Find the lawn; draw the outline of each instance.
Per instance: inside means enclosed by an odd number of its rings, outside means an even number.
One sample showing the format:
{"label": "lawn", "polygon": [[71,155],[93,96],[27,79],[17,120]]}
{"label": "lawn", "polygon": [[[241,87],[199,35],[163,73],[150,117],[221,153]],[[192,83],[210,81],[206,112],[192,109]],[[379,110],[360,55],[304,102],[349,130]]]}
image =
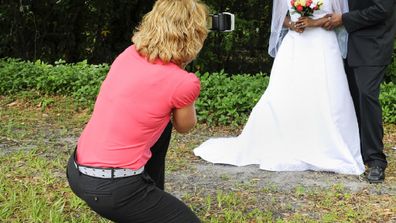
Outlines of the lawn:
{"label": "lawn", "polygon": [[[306,172],[296,173],[280,173],[258,170],[255,166],[240,168],[209,164],[192,155],[192,149],[210,136],[219,135],[237,135],[242,127],[219,126],[215,127],[199,124],[192,133],[185,135],[173,134],[167,161],[166,190],[186,202],[199,216],[205,222],[316,222],[396,222],[396,150],[392,149],[396,144],[396,124],[385,124],[385,142],[389,165],[386,173],[387,177],[384,184],[374,185],[368,184],[363,177],[341,175],[329,173]],[[44,96],[37,93],[27,92],[11,96],[0,96],[0,189],[0,222],[107,222],[99,217],[71,192],[65,178],[65,169],[66,161],[73,149],[76,141],[91,113],[89,109],[82,110],[77,108],[71,98],[63,97]]]}

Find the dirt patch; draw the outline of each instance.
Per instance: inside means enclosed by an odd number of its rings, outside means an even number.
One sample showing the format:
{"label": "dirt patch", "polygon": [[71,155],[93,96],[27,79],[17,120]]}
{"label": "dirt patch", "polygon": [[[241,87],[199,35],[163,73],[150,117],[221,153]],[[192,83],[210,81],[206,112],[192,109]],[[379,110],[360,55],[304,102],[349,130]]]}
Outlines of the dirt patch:
{"label": "dirt patch", "polygon": [[295,192],[298,187],[308,190],[313,189],[317,190],[330,188],[336,186],[340,187],[344,190],[354,193],[362,191],[367,191],[371,194],[383,194],[396,195],[396,186],[393,182],[389,180],[382,184],[370,184],[365,180],[363,176],[358,176],[344,175],[332,173],[307,171],[301,172],[276,172],[261,170],[256,165],[252,165],[243,167],[237,167],[228,165],[212,164],[200,161],[192,163],[189,169],[175,172],[168,173],[166,177],[167,187],[172,188],[172,193],[180,198],[184,193],[194,192],[199,188],[203,188],[209,193],[214,193],[219,190],[232,191],[236,188],[245,187],[255,188],[258,190],[271,190],[279,192],[291,193]]}
{"label": "dirt patch", "polygon": [[[369,194],[387,194],[392,196],[396,196],[396,177],[394,171],[396,163],[396,150],[392,149],[395,144],[396,130],[391,126],[387,126],[386,130],[385,141],[387,145],[385,151],[388,156],[388,165],[385,183],[381,184],[371,184],[366,181],[364,175],[358,176],[338,174],[329,172],[317,172],[313,171],[293,172],[279,172],[267,171],[259,169],[257,164],[243,167],[237,167],[229,165],[217,164],[209,163],[193,155],[192,149],[210,137],[233,136],[240,134],[241,128],[209,128],[206,126],[201,126],[193,132],[184,136],[179,136],[174,133],[174,138],[171,143],[171,147],[186,148],[182,156],[186,158],[188,163],[186,166],[175,171],[169,171],[166,176],[167,187],[171,193],[179,197],[197,190],[204,190],[203,194],[209,193],[212,194],[219,190],[228,191],[234,191],[238,188],[245,187],[259,191],[263,190],[281,192],[286,194],[293,193],[298,189],[307,190],[316,190],[327,189],[337,187],[347,192],[354,193],[363,192]],[[172,158],[172,154],[168,158]]]}

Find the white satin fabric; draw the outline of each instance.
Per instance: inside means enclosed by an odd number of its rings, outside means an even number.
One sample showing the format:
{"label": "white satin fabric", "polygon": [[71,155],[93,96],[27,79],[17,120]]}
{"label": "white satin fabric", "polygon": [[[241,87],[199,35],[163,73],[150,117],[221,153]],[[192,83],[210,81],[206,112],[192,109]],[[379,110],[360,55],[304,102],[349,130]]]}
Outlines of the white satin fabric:
{"label": "white satin fabric", "polygon": [[[351,96],[349,91],[341,54],[336,33],[319,28],[308,28],[301,34],[292,31],[288,32],[279,48],[273,66],[269,84],[265,92],[252,111],[247,123],[239,137],[213,138],[208,140],[194,150],[195,155],[213,163],[220,163],[241,166],[253,164],[258,164],[261,169],[275,171],[303,171],[307,170],[336,172],[337,173],[358,175],[364,173],[364,167],[360,151],[359,130]],[[324,10],[329,9],[328,0],[324,0]]]}

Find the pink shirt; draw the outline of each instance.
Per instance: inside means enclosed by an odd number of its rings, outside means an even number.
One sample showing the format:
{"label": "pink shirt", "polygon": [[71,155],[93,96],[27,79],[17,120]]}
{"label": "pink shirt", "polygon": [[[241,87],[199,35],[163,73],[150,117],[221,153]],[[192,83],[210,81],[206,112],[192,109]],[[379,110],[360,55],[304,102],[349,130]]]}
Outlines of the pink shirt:
{"label": "pink shirt", "polygon": [[189,73],[172,63],[164,64],[159,60],[154,64],[150,63],[144,58],[140,56],[133,45],[119,55],[113,63],[109,72],[101,87],[99,94],[97,98],[92,116],[79,138],[77,153],[77,162],[81,165],[100,167],[106,167],[138,169],[146,164],[152,155],[150,149],[157,141],[170,119],[172,109],[184,107],[193,103],[199,95],[200,89],[200,81],[193,73]]}

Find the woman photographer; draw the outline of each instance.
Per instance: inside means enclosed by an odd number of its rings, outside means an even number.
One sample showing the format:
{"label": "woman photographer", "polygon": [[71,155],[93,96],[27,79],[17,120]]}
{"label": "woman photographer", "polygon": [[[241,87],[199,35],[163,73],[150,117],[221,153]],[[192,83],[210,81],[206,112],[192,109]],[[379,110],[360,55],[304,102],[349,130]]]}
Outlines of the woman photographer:
{"label": "woman photographer", "polygon": [[145,15],[132,39],[134,45],[130,46],[115,59],[98,95],[92,116],[81,135],[75,152],[68,161],[67,175],[70,186],[74,193],[83,200],[99,215],[116,222],[164,222],[187,223],[200,222],[196,215],[182,202],[164,191],[164,178],[165,158],[171,135],[172,123],[177,132],[186,133],[196,125],[195,101],[199,95],[200,85],[199,79],[193,74],[185,71],[184,67],[195,58],[201,49],[208,33],[207,24],[208,11],[206,6],[198,0],[157,0],[151,12]]}

